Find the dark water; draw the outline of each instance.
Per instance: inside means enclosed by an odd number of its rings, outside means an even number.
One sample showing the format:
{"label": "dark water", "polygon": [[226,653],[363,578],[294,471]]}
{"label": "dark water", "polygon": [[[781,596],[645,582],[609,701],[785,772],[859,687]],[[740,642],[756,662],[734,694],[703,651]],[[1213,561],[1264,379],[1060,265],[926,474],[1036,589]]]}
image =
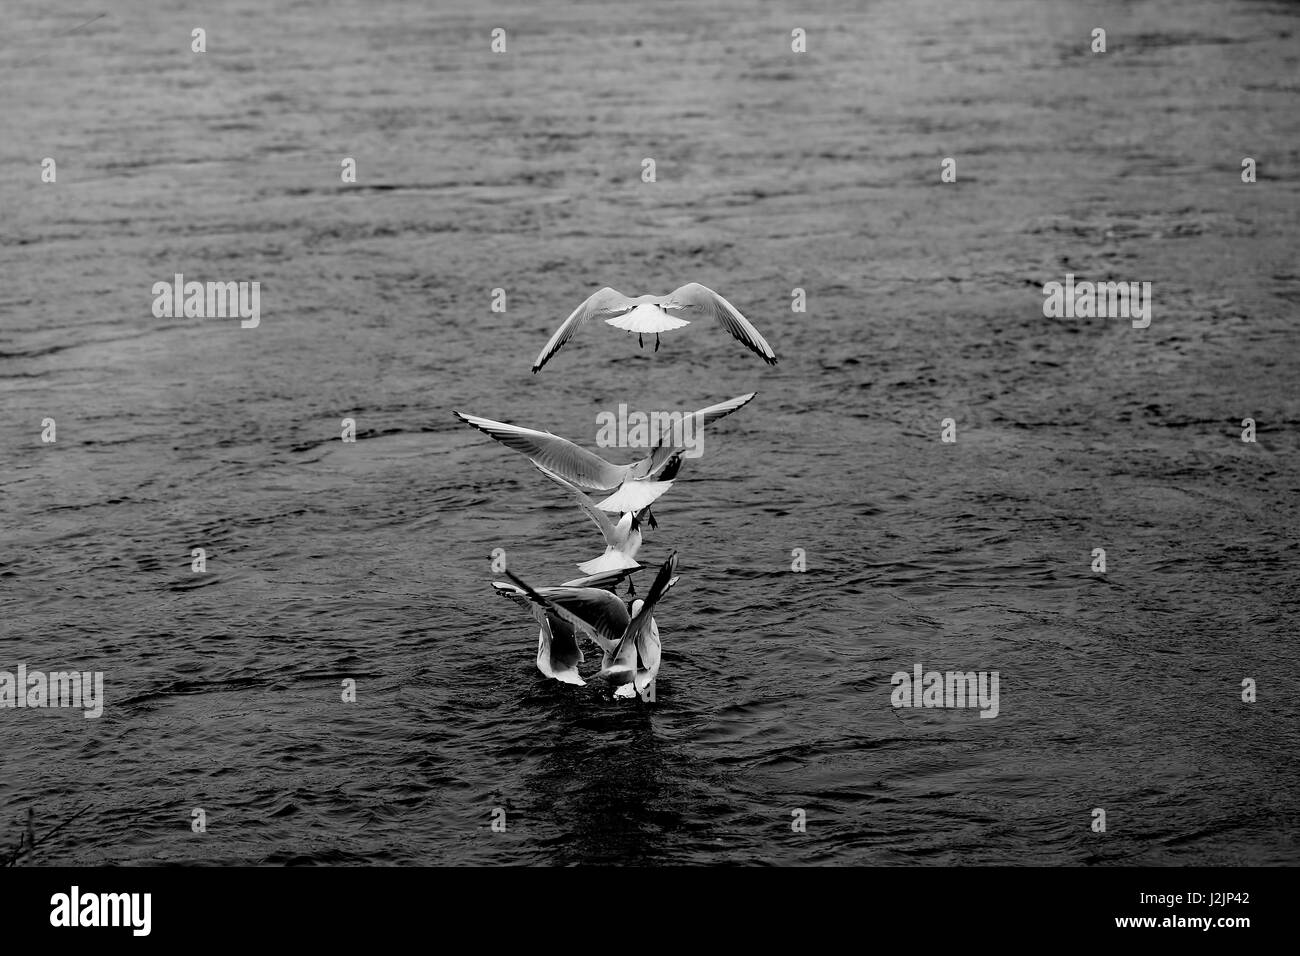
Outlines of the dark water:
{"label": "dark water", "polygon": [[[1297,8],[1294,3],[836,3],[795,15],[774,4],[503,5],[295,4],[117,4],[99,21],[85,8],[21,0],[6,7],[0,106],[0,380],[3,420],[0,668],[104,670],[108,707],[99,721],[72,711],[0,710],[0,847],[14,845],[30,806],[38,835],[90,807],[35,854],[35,863],[1297,863],[1297,535],[1300,525]],[[559,582],[596,551],[593,529],[519,458],[452,420],[452,407],[550,429],[593,445],[597,412],[615,407],[692,408],[757,388],[756,402],[717,427],[661,507],[643,561],[679,550],[682,580],[660,610],[665,660],[651,708],[547,681],[534,669],[535,625],[487,589],[493,547],[536,583]],[[774,370],[707,327],[677,332],[654,357],[611,330],[590,330],[533,378],[528,363],[560,319],[597,286],[663,293],[692,278],[722,291],[762,328],[783,359]],[[890,674],[915,665],[1001,673],[1000,715],[891,709]],[[1153,282],[1154,321],[1044,319],[1041,287],[1066,275]],[[151,286],[174,275],[262,283],[262,322],[153,318]],[[1109,30],[1107,55],[1086,52],[1093,26]],[[339,183],[341,157],[358,159],[359,183]],[[492,27],[507,29],[508,54],[487,51]],[[938,182],[942,157],[957,158],[958,183]],[[57,158],[57,184],[38,182],[42,157]],[[792,28],[808,30],[809,53],[789,53]],[[192,547],[208,549],[208,573],[190,573]],[[208,53],[188,52],[194,26],[208,30]],[[338,441],[341,417],[357,419],[357,443]],[[1242,157],[1258,160],[1259,182],[1240,183]],[[1239,441],[1244,416],[1258,420],[1258,443]],[[1090,573],[1094,547],[1107,549],[1108,574]],[[790,313],[793,287],[807,289],[808,312]],[[44,417],[57,419],[57,444],[39,442]],[[658,183],[641,183],[642,158],[656,158]],[[791,573],[791,549],[806,548],[808,572]],[[342,679],[358,681],[358,703],[340,702]],[[193,808],[206,809],[208,833],[190,833]],[[1244,677],[1258,681],[1258,702],[1240,701]],[[1107,833],[1090,831],[1094,807],[1107,809]],[[957,443],[938,441],[946,417],[957,420]],[[489,311],[495,287],[507,289],[507,312]]]}

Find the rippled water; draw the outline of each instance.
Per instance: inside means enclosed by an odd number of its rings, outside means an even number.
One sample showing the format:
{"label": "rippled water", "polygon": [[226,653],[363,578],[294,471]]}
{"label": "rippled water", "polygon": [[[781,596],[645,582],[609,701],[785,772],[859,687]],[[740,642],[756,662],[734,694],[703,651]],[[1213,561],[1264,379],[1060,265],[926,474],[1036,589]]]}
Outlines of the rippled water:
{"label": "rippled water", "polygon": [[[212,11],[125,1],[105,15],[17,0],[1,44],[0,388],[3,392],[1,667],[104,670],[109,704],[99,721],[68,711],[0,711],[0,847],[14,845],[30,806],[38,835],[90,807],[35,854],[35,863],[1296,863],[1297,806],[1298,228],[1295,4],[831,3],[797,16],[770,4],[505,5],[235,4]],[[536,584],[564,580],[597,544],[582,516],[518,457],[452,419],[451,408],[546,428],[593,445],[599,410],[696,407],[756,389],[756,401],[715,428],[662,505],[642,560],[679,552],[682,579],[657,614],[666,650],[653,707],[545,681],[533,666],[536,626],[489,590],[493,547]],[[662,293],[692,278],[721,290],[757,323],[783,358],[773,370],[711,328],[670,334],[653,357],[607,329],[581,335],[534,378],[528,362],[565,314],[597,286]],[[890,674],[915,665],[1001,673],[1000,715],[890,708]],[[1041,286],[1066,274],[1154,282],[1152,327],[1111,319],[1045,320]],[[262,324],[153,318],[151,286],[174,275],[262,283]],[[1092,27],[1108,29],[1110,53],[1087,53]],[[341,157],[358,159],[359,184],[339,183]],[[57,158],[58,184],[38,183],[41,157]],[[1240,183],[1241,157],[1258,159],[1259,182]],[[957,158],[958,183],[938,182],[942,157]],[[807,29],[809,53],[789,54],[792,28]],[[496,26],[508,30],[508,55],[487,52]],[[188,52],[192,27],[208,30],[208,53]],[[192,547],[208,549],[208,573],[190,573]],[[341,417],[357,419],[358,442],[338,441]],[[1258,444],[1240,442],[1241,418],[1258,420]],[[42,418],[57,419],[57,444],[39,442]],[[1107,549],[1108,574],[1090,573],[1094,547]],[[793,287],[807,289],[808,312],[790,313]],[[641,183],[642,158],[656,158],[658,183]],[[358,703],[340,702],[342,679],[358,681]],[[1259,701],[1240,701],[1242,678],[1258,681]],[[1106,834],[1089,830],[1095,806],[1108,810]],[[793,548],[806,548],[808,572],[791,573]],[[945,417],[957,421],[957,443],[938,441]],[[206,809],[208,833],[190,833],[195,807]]]}

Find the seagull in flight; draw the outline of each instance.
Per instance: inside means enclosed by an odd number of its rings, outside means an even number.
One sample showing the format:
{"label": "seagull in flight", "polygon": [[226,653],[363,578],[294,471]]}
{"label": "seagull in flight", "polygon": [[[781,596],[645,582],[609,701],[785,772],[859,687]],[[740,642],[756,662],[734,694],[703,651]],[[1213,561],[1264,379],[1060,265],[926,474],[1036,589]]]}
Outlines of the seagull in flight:
{"label": "seagull in flight", "polygon": [[[627,465],[616,465],[554,434],[453,411],[457,418],[505,445],[524,454],[538,467],[547,470],[585,491],[614,492],[595,506],[606,512],[640,514],[671,486],[681,463],[681,449],[671,443],[661,443],[645,458]],[[752,392],[693,412],[695,427],[700,429],[730,414],[750,402],[758,393]],[[645,519],[651,528],[657,527],[653,514],[646,512]]]}
{"label": "seagull in flight", "polygon": [[606,549],[603,555],[576,565],[586,576],[597,576],[610,572],[631,571],[641,567],[635,558],[644,538],[640,528],[642,513],[623,512],[616,523],[601,510],[591,498],[575,485],[541,465],[535,465],[543,474],[558,484],[570,494],[601,532],[606,544]]}
{"label": "seagull in flight", "polygon": [[770,365],[776,365],[777,357],[763,336],[733,305],[716,292],[698,283],[687,283],[666,296],[643,295],[633,298],[607,286],[594,293],[573,312],[540,351],[532,366],[534,375],[582,327],[594,319],[603,319],[606,324],[638,334],[639,346],[644,347],[643,335],[653,333],[656,337],[655,352],[659,350],[659,333],[687,326],[694,318],[711,317],[726,331]]}

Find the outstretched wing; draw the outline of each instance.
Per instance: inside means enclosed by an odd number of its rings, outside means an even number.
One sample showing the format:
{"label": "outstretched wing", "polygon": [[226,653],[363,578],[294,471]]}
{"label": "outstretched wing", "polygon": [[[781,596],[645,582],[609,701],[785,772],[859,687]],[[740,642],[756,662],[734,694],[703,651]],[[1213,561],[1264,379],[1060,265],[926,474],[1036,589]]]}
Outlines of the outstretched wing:
{"label": "outstretched wing", "polygon": [[[532,603],[551,613],[590,638],[604,650],[611,649],[627,629],[629,616],[621,600],[609,592],[595,588],[545,588],[539,592],[507,569],[505,574]],[[505,591],[501,584],[493,584],[500,591]]]}
{"label": "outstretched wing", "polygon": [[761,357],[770,365],[776,364],[777,360],[775,353],[760,333],[735,307],[720,295],[699,283],[690,283],[680,287],[668,296],[660,305],[665,309],[693,310],[713,317],[723,329]]}
{"label": "outstretched wing", "polygon": [[499,595],[507,597],[527,610],[543,631],[542,641],[549,635],[552,651],[550,655],[544,655],[539,644],[538,665],[545,675],[567,682],[585,683],[579,678],[574,682],[556,673],[553,665],[558,657],[561,663],[568,662],[573,666],[584,661],[585,657],[577,642],[577,632],[571,624],[532,601],[524,590],[513,584],[500,582],[492,582],[493,587]]}
{"label": "outstretched wing", "polygon": [[617,658],[622,654],[629,643],[635,643],[638,649],[647,645],[652,636],[651,619],[653,611],[657,603],[676,582],[677,553],[673,552],[661,567],[645,598],[642,606],[635,617],[629,622],[612,655]]}
{"label": "outstretched wing", "polygon": [[547,612],[544,606],[532,602],[523,589],[515,585],[501,582],[490,582],[498,595],[510,599],[527,610],[538,624],[544,627],[549,626],[547,620]]}
{"label": "outstretched wing", "polygon": [[596,506],[595,502],[578,487],[546,467],[534,461],[534,465],[546,476],[566,489],[592,521],[596,524],[608,546],[615,546],[617,533],[615,525],[605,513]]}
{"label": "outstretched wing", "polygon": [[583,488],[598,490],[614,488],[621,484],[627,470],[626,466],[617,466],[559,436],[544,432],[453,411],[459,419],[507,446],[524,454],[536,464],[557,474]]}
{"label": "outstretched wing", "polygon": [[[694,428],[699,430],[739,409],[756,397],[756,391],[698,410],[691,416],[694,420]],[[655,475],[665,466],[674,453],[683,446],[669,442],[657,446],[650,456],[634,465],[632,474],[638,478]]]}
{"label": "outstretched wing", "polygon": [[590,575],[564,582],[561,587],[576,587],[614,589],[624,580],[638,570],[640,566],[636,568],[623,568]]}
{"label": "outstretched wing", "polygon": [[595,318],[607,318],[625,313],[636,306],[634,301],[611,287],[604,287],[593,294],[576,309],[553,335],[539,353],[532,367],[534,375],[566,343],[570,340],[579,328]]}

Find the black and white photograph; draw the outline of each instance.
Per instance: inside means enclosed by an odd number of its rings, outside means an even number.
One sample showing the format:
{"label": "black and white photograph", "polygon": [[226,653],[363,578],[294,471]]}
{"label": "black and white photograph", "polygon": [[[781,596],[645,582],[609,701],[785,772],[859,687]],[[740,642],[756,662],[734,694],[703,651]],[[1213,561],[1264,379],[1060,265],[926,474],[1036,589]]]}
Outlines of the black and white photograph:
{"label": "black and white photograph", "polygon": [[[1300,4],[1286,0],[642,0],[264,0],[5,1],[0,28],[0,354],[4,459],[0,465],[0,895],[38,886],[12,914],[56,940],[125,940],[195,927],[169,891],[211,878],[255,908],[263,886],[301,887],[310,868],[372,892],[420,871],[536,868],[856,870],[936,889],[954,871],[1043,886],[1074,871],[1155,876],[1069,910],[1115,938],[1245,944],[1261,927],[1247,875],[1300,865]],[[706,891],[651,876],[631,919]]]}

